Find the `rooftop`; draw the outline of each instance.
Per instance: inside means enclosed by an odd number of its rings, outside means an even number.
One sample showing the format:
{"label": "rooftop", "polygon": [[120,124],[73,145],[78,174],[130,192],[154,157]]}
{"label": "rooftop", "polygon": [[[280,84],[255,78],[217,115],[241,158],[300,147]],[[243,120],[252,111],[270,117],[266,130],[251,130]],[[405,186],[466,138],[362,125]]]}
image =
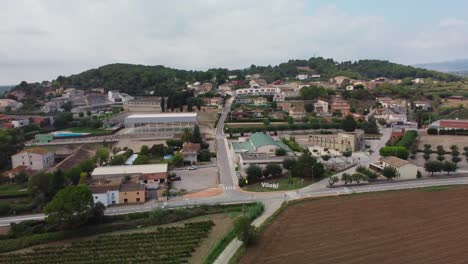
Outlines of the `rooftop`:
{"label": "rooftop", "polygon": [[392,166],[397,167],[401,167],[407,164],[409,164],[409,162],[405,160],[393,156],[389,156],[387,157],[382,157],[380,160],[380,161],[391,165]]}
{"label": "rooftop", "polygon": [[279,141],[275,141],[272,137],[263,133],[258,132],[253,134],[249,137],[247,141],[243,142],[236,142],[232,144],[233,148],[237,150],[239,150],[254,151],[260,147],[270,145],[274,145],[287,151],[291,151],[288,146],[286,146],[283,142]]}
{"label": "rooftop", "polygon": [[36,147],[34,148],[26,149],[21,151],[18,153],[16,154],[27,153],[32,153],[36,154],[45,155],[51,151],[46,150],[48,149]]}
{"label": "rooftop", "polygon": [[197,115],[197,113],[193,112],[191,113],[164,113],[146,114],[133,114],[128,116],[127,118],[162,118],[167,117],[165,118],[178,117],[196,117]]}
{"label": "rooftop", "polygon": [[201,144],[197,143],[193,143],[189,142],[188,143],[184,143],[182,148],[181,151],[182,152],[199,152],[201,148]]}
{"label": "rooftop", "polygon": [[139,191],[145,191],[145,186],[146,185],[132,182],[127,182],[129,183],[121,184],[120,187],[120,192],[124,192]]}
{"label": "rooftop", "polygon": [[162,173],[166,173],[168,169],[168,164],[149,164],[147,165],[142,165],[120,166],[108,166],[95,168],[91,175],[93,176],[112,175],[118,175],[139,174],[143,174]]}
{"label": "rooftop", "polygon": [[245,161],[277,161],[279,162],[284,160],[284,159],[289,156],[272,156],[265,153],[240,153],[241,158]]}
{"label": "rooftop", "polygon": [[98,193],[105,193],[109,191],[117,191],[119,190],[119,186],[117,185],[90,185],[89,187],[91,191],[93,194]]}

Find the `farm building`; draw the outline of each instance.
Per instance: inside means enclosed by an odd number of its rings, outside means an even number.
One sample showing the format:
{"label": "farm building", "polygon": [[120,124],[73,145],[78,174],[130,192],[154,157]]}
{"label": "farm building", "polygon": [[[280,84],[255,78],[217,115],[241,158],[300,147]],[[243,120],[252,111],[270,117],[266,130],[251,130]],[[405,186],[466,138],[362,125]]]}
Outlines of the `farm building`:
{"label": "farm building", "polygon": [[120,166],[111,166],[99,167],[95,169],[91,174],[93,180],[108,180],[118,178],[122,178],[126,176],[139,176],[141,181],[146,184],[155,185],[159,183],[163,183],[167,178],[168,164],[149,164],[147,165],[142,165]]}

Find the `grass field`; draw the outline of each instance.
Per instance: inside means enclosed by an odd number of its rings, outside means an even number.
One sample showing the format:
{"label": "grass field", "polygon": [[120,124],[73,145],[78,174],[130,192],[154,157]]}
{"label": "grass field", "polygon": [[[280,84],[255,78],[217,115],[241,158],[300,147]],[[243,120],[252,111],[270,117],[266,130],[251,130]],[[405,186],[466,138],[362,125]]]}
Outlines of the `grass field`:
{"label": "grass field", "polygon": [[284,177],[286,178],[272,179],[274,180],[263,181],[266,183],[279,184],[279,188],[277,189],[262,187],[262,184],[260,183],[249,185],[243,188],[244,190],[252,192],[265,192],[278,191],[293,190],[302,188],[313,183],[313,181],[308,179],[296,178],[293,177],[293,183],[289,185],[289,181],[288,177]]}
{"label": "grass field", "polygon": [[16,195],[20,195],[27,194],[27,185],[25,184],[2,184],[4,185],[0,185],[0,198],[4,196]]}
{"label": "grass field", "polygon": [[383,264],[406,263],[418,264],[447,263],[465,263],[468,258],[466,247],[468,240],[468,211],[463,208],[468,200],[468,186],[459,187],[429,188],[404,191],[395,191],[310,200],[292,205],[277,215],[261,234],[257,244],[248,249],[240,263],[310,263],[359,264],[376,263]]}

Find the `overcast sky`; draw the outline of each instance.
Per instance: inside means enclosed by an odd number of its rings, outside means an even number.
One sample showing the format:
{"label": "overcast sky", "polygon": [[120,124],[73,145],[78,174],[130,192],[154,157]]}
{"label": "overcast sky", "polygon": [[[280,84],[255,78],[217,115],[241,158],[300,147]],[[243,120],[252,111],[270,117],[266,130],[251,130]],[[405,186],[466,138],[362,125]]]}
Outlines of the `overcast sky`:
{"label": "overcast sky", "polygon": [[0,0],[0,84],[15,84],[24,79],[28,82],[54,79],[59,75],[67,75],[103,65],[117,62],[167,66],[185,69],[206,69],[216,67],[243,68],[254,64],[259,65],[276,64],[293,58],[306,59],[315,56],[331,57],[338,60],[383,59],[406,64],[410,64],[468,58],[468,1],[464,0],[308,0],[173,0],[167,1],[147,0]]}

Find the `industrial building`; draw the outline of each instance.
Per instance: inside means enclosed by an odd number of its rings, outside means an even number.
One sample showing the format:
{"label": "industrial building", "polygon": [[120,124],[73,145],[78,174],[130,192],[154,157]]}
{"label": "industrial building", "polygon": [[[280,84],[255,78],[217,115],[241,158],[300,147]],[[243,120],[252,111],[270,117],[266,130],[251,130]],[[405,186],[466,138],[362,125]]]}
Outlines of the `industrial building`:
{"label": "industrial building", "polygon": [[160,183],[164,183],[167,178],[168,164],[150,164],[148,165],[142,165],[120,166],[109,166],[99,167],[95,168],[91,175],[93,180],[107,180],[124,178],[126,176],[139,176],[140,181],[143,183],[156,186]]}
{"label": "industrial building", "polygon": [[124,110],[130,112],[137,112],[158,113],[162,113],[161,100],[162,102],[161,97],[147,96],[143,97],[138,97],[134,99],[124,102],[123,105]]}
{"label": "industrial building", "polygon": [[136,114],[126,117],[125,122],[125,126],[127,133],[134,134],[144,134],[153,135],[159,137],[171,137],[177,134],[179,134],[185,129],[193,129],[197,122],[197,113],[160,113],[158,114]]}

